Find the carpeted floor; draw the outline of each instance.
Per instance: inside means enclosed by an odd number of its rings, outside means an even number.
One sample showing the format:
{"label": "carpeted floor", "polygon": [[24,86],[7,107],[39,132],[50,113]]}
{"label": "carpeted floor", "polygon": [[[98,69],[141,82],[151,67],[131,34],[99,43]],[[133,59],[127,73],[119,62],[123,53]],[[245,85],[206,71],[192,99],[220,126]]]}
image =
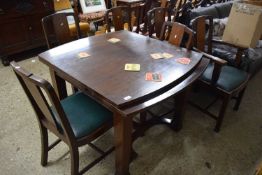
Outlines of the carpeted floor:
{"label": "carpeted floor", "polygon": [[[261,70],[250,82],[243,100],[240,110],[236,112],[232,110],[232,105],[229,107],[220,133],[213,132],[214,120],[192,107],[188,105],[184,123],[184,127],[180,132],[176,133],[164,125],[158,125],[153,127],[147,131],[145,136],[135,141],[134,148],[139,156],[130,165],[130,173],[133,175],[228,175],[253,175],[256,167],[262,160],[262,84],[261,82],[262,74]],[[52,175],[61,174],[70,174],[70,160],[67,147],[63,143],[54,148],[49,154],[49,163],[47,167],[40,166],[40,135],[36,119],[33,111],[12,70],[8,67],[0,66],[0,73],[1,77],[0,84],[0,113],[0,174],[7,175],[33,175],[48,174]],[[86,173],[92,175],[103,175],[114,174],[114,152]],[[50,81],[48,69],[46,66],[39,62],[37,58],[32,58],[18,63],[34,73],[45,78]],[[87,146],[83,146],[80,151],[80,166],[82,167],[99,155]],[[103,148],[110,147],[113,143],[113,128],[103,137],[95,142]],[[51,140],[56,139],[52,136]]]}

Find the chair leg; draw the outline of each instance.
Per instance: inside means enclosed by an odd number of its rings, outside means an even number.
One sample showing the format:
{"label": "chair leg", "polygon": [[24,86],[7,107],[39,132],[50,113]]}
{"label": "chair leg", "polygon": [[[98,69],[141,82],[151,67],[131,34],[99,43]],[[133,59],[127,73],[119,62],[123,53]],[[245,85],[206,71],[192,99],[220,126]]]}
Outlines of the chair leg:
{"label": "chair leg", "polygon": [[79,151],[77,147],[76,148],[74,147],[72,148],[70,148],[71,165],[71,175],[78,175],[79,173]]}
{"label": "chair leg", "polygon": [[227,96],[223,98],[223,100],[222,105],[220,109],[218,118],[217,119],[216,125],[214,130],[215,132],[219,132],[220,130],[221,124],[222,126],[223,118],[224,118],[228,103],[229,103],[230,97],[231,96]]}
{"label": "chair leg", "polygon": [[48,157],[48,133],[47,129],[43,126],[41,124],[40,128],[41,138],[41,164],[42,166],[46,166],[47,165]]}
{"label": "chair leg", "polygon": [[244,94],[246,88],[243,89],[243,90],[239,92],[236,102],[233,109],[236,111],[238,110],[242,100],[242,98]]}

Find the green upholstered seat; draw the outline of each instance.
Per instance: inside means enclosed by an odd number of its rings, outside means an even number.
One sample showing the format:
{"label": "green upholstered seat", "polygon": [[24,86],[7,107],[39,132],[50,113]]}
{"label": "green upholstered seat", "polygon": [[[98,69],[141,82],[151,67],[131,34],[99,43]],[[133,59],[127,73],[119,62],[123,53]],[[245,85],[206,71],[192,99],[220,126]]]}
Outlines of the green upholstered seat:
{"label": "green upholstered seat", "polygon": [[[104,107],[92,99],[85,95],[81,92],[78,92],[62,100],[61,103],[62,106],[68,119],[76,138],[80,138],[89,134],[107,122],[111,120],[112,120],[112,113]],[[54,111],[56,121],[59,128],[62,129],[60,123],[60,119],[59,121],[56,114]]]}
{"label": "green upholstered seat", "polygon": [[[248,76],[248,74],[242,70],[240,70],[234,67],[228,66],[227,65],[222,67],[220,75],[218,80],[217,81],[216,86],[228,92],[229,92],[240,86],[241,84],[247,80]],[[209,65],[203,74],[201,78],[203,80],[209,82],[211,82],[212,73],[214,68],[214,66],[213,64],[209,64]]]}

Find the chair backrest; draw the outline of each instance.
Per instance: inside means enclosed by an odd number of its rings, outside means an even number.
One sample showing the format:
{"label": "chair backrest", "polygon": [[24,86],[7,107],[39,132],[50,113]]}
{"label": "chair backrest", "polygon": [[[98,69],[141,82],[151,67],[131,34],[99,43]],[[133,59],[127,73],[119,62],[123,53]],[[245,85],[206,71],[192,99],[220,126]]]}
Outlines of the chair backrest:
{"label": "chair backrest", "polygon": [[[35,111],[39,124],[47,128],[57,135],[61,136],[60,138],[64,139],[64,141],[68,143],[70,139],[75,138],[71,127],[59,100],[53,88],[49,82],[41,78],[36,76],[22,68],[14,61],[10,63],[15,73],[29,100],[32,106]],[[60,120],[61,127],[60,129],[57,123],[57,120]],[[58,119],[56,119],[54,115],[56,115]]]}
{"label": "chair backrest", "polygon": [[127,23],[128,23],[128,30],[131,31],[131,18],[130,7],[124,6],[117,6],[119,7],[114,7],[110,9],[107,10],[105,14],[105,20],[107,27],[107,31],[110,32],[111,32],[111,27],[114,26],[114,30],[116,31],[123,30],[124,28],[124,24]]}
{"label": "chair backrest", "polygon": [[[195,32],[194,43],[195,47],[201,51],[204,52],[206,52],[209,54],[212,54],[212,46],[213,28],[213,18],[214,17],[205,15],[206,16],[200,16],[196,18],[192,21],[192,27]],[[206,43],[207,45],[207,51],[205,49]]]}
{"label": "chair backrest", "polygon": [[149,37],[153,37],[151,36],[155,33],[157,38],[161,37],[160,36],[163,24],[165,21],[166,14],[167,12],[167,8],[158,7],[153,9],[149,11],[148,11],[147,15],[148,23],[148,31]]}
{"label": "chair backrest", "polygon": [[[147,22],[148,24],[147,15],[148,11],[154,8],[155,7],[159,7],[160,5],[164,6],[165,4],[165,2],[164,2],[160,4],[158,0],[144,0],[146,1],[142,4],[140,4],[138,11],[137,23],[137,27],[136,31],[137,33],[141,31],[144,35],[146,33],[148,29],[148,25]],[[140,28],[140,25],[143,24],[143,28]]]}
{"label": "chair backrest", "polygon": [[70,31],[69,26],[68,19],[70,19],[70,17],[74,19],[74,21],[73,21],[76,27],[76,35],[77,33],[76,39],[78,39],[82,36],[81,35],[79,24],[79,21],[77,17],[76,17],[74,13],[56,13],[52,14],[43,18],[42,19],[42,25],[44,32],[45,37],[47,45],[49,49],[54,47],[55,46],[63,44],[71,41],[75,39],[75,38],[70,35]]}
{"label": "chair backrest", "polygon": [[194,34],[193,31],[184,25],[176,22],[172,22],[166,21],[168,22],[164,22],[161,33],[160,39],[162,40],[166,40],[171,44],[181,47],[184,47],[188,49],[192,49],[193,42],[193,38]]}

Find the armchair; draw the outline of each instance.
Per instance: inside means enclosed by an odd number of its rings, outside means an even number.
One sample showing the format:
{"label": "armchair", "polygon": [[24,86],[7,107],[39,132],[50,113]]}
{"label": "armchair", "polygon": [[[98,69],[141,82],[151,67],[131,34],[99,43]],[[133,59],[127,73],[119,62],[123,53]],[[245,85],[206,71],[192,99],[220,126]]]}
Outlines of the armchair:
{"label": "armchair", "polygon": [[[210,104],[205,107],[204,108],[196,104],[192,104],[202,111],[216,120],[216,124],[214,130],[215,132],[219,132],[226,112],[227,106],[230,100],[234,97],[236,98],[236,102],[233,110],[238,110],[248,82],[249,78],[249,74],[246,72],[235,67],[227,65],[227,61],[211,55],[212,47],[213,18],[210,16],[201,16],[194,19],[192,23],[195,34],[195,42],[196,50],[202,52],[205,56],[211,60],[211,62],[201,77],[198,82],[201,87],[206,88],[210,90],[216,94],[222,100],[222,104],[220,108],[219,113],[217,116],[208,111]],[[206,21],[209,21],[209,27],[207,40],[206,42]],[[207,49],[205,44],[207,42]]]}

